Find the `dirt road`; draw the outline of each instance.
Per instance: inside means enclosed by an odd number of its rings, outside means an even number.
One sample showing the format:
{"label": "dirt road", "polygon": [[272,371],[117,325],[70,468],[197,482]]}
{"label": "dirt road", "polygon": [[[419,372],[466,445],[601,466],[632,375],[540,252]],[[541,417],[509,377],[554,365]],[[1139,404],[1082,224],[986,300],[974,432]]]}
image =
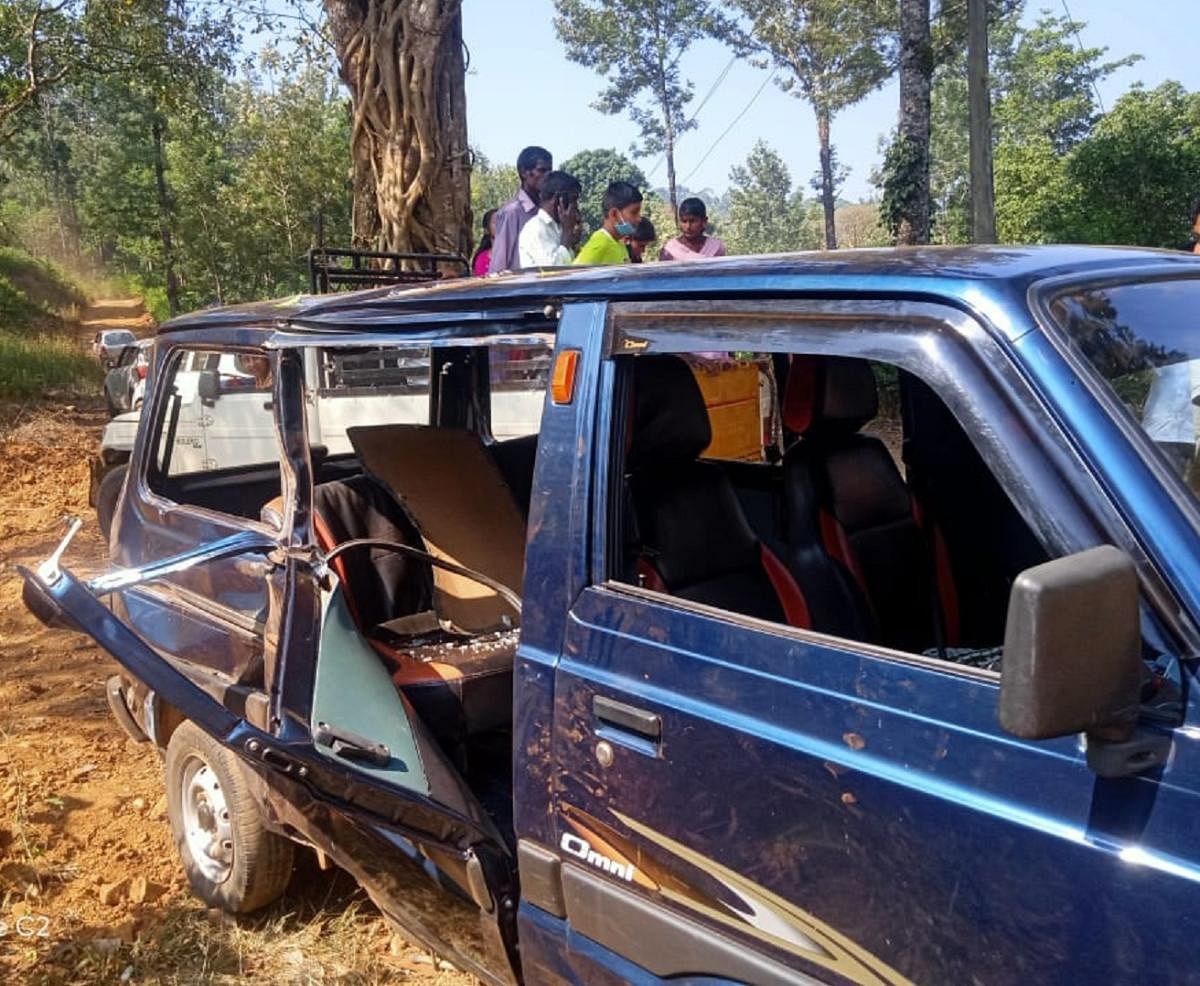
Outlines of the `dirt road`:
{"label": "dirt road", "polygon": [[[168,833],[160,756],[150,746],[127,740],[108,714],[102,685],[118,666],[86,637],[44,628],[23,607],[15,565],[39,562],[60,538],[63,516],[76,513],[86,521],[65,562],[80,575],[104,569],[107,553],[87,504],[88,461],[106,419],[99,398],[90,403],[0,406],[0,981],[13,984],[138,983],[424,983],[465,984],[473,981],[395,936],[348,877],[319,871],[304,852],[285,899],[256,917],[235,922],[210,913],[187,889]],[[98,303],[78,329],[82,345],[100,327],[149,328],[139,301]]]}

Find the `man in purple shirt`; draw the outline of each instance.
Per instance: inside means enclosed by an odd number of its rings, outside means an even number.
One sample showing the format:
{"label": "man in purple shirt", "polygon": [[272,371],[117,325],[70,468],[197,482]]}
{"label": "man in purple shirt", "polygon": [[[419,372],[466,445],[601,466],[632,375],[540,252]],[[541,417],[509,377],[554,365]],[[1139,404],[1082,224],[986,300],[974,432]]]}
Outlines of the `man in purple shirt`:
{"label": "man in purple shirt", "polygon": [[494,222],[495,231],[488,273],[520,270],[519,251],[519,235],[524,226],[538,211],[541,187],[546,177],[553,169],[552,157],[549,151],[537,146],[530,146],[521,151],[517,160],[517,169],[521,184],[516,196],[497,211]]}

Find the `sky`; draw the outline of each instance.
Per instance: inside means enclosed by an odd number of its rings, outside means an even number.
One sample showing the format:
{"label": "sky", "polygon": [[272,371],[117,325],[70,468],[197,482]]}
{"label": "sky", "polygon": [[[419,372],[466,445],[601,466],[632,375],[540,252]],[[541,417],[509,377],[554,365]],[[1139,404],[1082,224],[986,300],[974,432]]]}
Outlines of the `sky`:
{"label": "sky", "polygon": [[[604,83],[595,72],[567,61],[553,28],[553,0],[464,0],[464,38],[470,57],[467,84],[469,142],[492,161],[514,162],[520,149],[532,143],[549,148],[559,164],[583,148],[614,147],[628,154],[638,132],[626,116],[606,116],[590,107]],[[744,161],[755,141],[762,138],[785,158],[795,182],[811,197],[808,182],[818,165],[815,119],[807,104],[765,82],[769,73],[737,60],[700,111],[697,128],[682,137],[676,151],[677,182],[693,190],[728,188],[730,168]],[[1200,22],[1200,0],[1066,0],[1072,17],[1088,24],[1079,34],[1084,47],[1107,47],[1111,58],[1138,52],[1144,59],[1100,82],[1100,96],[1106,108],[1138,80],[1151,88],[1170,78],[1192,90],[1200,89],[1200,61],[1195,57],[1193,40]],[[899,88],[894,81],[834,119],[831,134],[841,162],[851,169],[841,195],[850,200],[875,196],[869,176],[880,160],[880,141],[895,124]],[[684,76],[695,84],[694,109],[731,61],[727,48],[709,40],[694,47],[684,61]],[[666,169],[659,157],[635,158],[654,187],[666,186]],[[1062,17],[1064,0],[1030,0],[1025,20],[1032,22],[1043,8]]]}

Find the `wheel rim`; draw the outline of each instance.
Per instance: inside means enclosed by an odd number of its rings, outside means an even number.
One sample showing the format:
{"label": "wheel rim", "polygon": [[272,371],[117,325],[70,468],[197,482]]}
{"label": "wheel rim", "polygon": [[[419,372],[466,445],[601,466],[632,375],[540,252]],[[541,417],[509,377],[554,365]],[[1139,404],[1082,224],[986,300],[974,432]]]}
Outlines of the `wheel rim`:
{"label": "wheel rim", "polygon": [[234,855],[233,834],[230,815],[223,789],[215,772],[209,764],[200,758],[194,756],[189,758],[183,771],[181,780],[183,817],[185,839],[190,855],[205,877],[214,883],[222,883],[232,870]]}

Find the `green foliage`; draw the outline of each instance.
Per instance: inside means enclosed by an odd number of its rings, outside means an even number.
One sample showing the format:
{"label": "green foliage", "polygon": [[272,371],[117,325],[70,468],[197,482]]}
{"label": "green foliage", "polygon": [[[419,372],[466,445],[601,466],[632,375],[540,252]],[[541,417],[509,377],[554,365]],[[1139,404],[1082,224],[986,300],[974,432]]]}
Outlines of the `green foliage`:
{"label": "green foliage", "polygon": [[23,399],[45,395],[48,390],[65,390],[73,392],[94,392],[101,382],[102,374],[96,361],[81,351],[77,343],[61,335],[21,335],[0,331],[0,396],[10,399]]}
{"label": "green foliage", "polygon": [[[313,245],[344,245],[350,238],[349,119],[333,73],[301,51],[286,60],[267,50],[257,67],[230,81],[215,67],[194,67],[168,99],[161,99],[143,83],[105,76],[82,79],[40,100],[31,124],[10,143],[13,152],[0,168],[5,195],[0,206],[0,235],[80,267],[98,257],[108,273],[125,278],[158,317],[167,312],[167,261],[177,274],[180,309],[292,293],[307,286],[305,254]],[[165,198],[160,198],[155,169],[162,162]],[[164,226],[172,236],[172,250],[168,257],[163,238]],[[155,125],[163,129],[161,155],[154,139]]]}
{"label": "green foliage", "polygon": [[82,305],[85,299],[82,289],[59,268],[48,261],[35,258],[17,249],[0,247],[0,329],[26,329],[40,320],[52,319],[65,310]]}
{"label": "green foliage", "polygon": [[[674,212],[669,203],[656,190],[646,194],[642,208],[642,216],[649,219],[655,229],[658,238],[645,252],[644,261],[652,262],[657,260],[659,252],[668,239],[673,238],[678,232]],[[716,233],[715,224],[710,210],[710,228]]]}
{"label": "green foliage", "polygon": [[806,205],[799,189],[793,190],[792,178],[782,157],[761,140],[754,145],[744,165],[735,166],[730,173],[732,184],[728,218],[721,231],[730,254],[754,254],[784,252],[817,247],[819,240],[813,213]]}
{"label": "green foliage", "polygon": [[[1081,25],[1045,13],[1030,29],[1020,27],[1020,6],[996,21],[991,32],[996,229],[1001,242],[1082,242],[1172,246],[1187,236],[1187,210],[1200,185],[1200,97],[1171,82],[1149,92],[1135,88],[1102,117],[1095,96],[1095,84],[1139,56],[1109,59],[1105,48],[1080,48],[1076,34]],[[938,240],[963,243],[970,238],[968,116],[965,60],[960,55],[947,60],[937,71],[933,94],[932,178]],[[885,205],[888,180],[898,181],[896,163],[888,160],[884,168]]]}
{"label": "green foliage", "polygon": [[729,37],[736,49],[774,65],[778,73],[780,89],[791,91],[811,104],[817,113],[832,116],[863,99],[889,77],[895,69],[897,9],[892,0],[733,0],[750,24]]}
{"label": "green foliage", "polygon": [[[1066,180],[1066,158],[1088,137],[1100,115],[1095,99],[1095,84],[1137,59],[1137,55],[1106,61],[1106,48],[1080,48],[1076,34],[1084,25],[1044,13],[1031,28],[1020,27],[1024,4],[1015,0],[996,0],[989,35],[997,234],[1001,242],[1045,242],[1064,238],[1063,217],[1070,211],[1073,192]],[[955,21],[936,30],[935,47],[940,54],[932,91],[931,188],[935,240],[949,243],[970,240],[969,118],[965,48],[948,43],[964,26]],[[892,197],[907,187],[902,171],[908,164],[901,150],[885,161],[878,180],[884,193],[885,215],[892,209]]]}
{"label": "green foliage", "polygon": [[570,59],[605,76],[608,84],[594,105],[606,114],[628,113],[638,128],[641,140],[634,148],[635,155],[666,154],[668,159],[670,194],[674,195],[674,145],[680,136],[697,125],[684,111],[693,97],[693,84],[682,77],[679,66],[686,52],[702,37],[727,30],[728,25],[715,4],[705,0],[624,0],[617,9],[609,0],[555,0],[555,27]]}
{"label": "green foliage", "polygon": [[602,222],[603,214],[601,203],[605,189],[613,181],[628,181],[640,189],[645,196],[647,192],[647,182],[643,173],[633,162],[616,150],[603,149],[583,150],[561,164],[560,168],[576,177],[581,182],[582,190],[580,202],[581,214],[588,230],[598,229]]}
{"label": "green foliage", "polygon": [[1066,159],[1057,154],[1047,135],[1023,142],[1007,141],[995,148],[993,164],[997,239],[1002,243],[1042,243],[1076,239],[1065,234],[1064,219],[1071,209],[1076,193],[1066,175]]}
{"label": "green foliage", "polygon": [[280,80],[249,76],[227,90],[219,116],[194,110],[183,116],[167,149],[176,214],[187,221],[179,223],[180,274],[189,306],[290,293],[304,287],[305,256],[312,246],[346,244],[350,237],[349,178],[349,120],[331,77],[312,64],[302,64]]}
{"label": "green foliage", "polygon": [[230,53],[236,43],[233,11],[227,6],[197,4],[186,0],[126,0],[100,3],[87,0],[9,0],[0,7],[0,144],[17,133],[25,116],[47,95],[85,79],[103,77],[124,78],[163,105],[169,102],[191,72],[220,63],[228,69]]}
{"label": "green foliage", "polygon": [[1048,141],[1055,153],[1064,155],[1088,136],[1100,115],[1095,99],[1095,85],[1119,69],[1135,63],[1142,56],[1132,55],[1105,62],[1106,48],[1080,48],[1076,33],[1086,25],[1044,13],[1031,28],[1018,31],[1013,35],[1015,42],[995,50],[993,126],[997,139],[1002,142]]}
{"label": "green foliage", "polygon": [[478,225],[486,211],[500,207],[516,195],[520,182],[515,165],[493,164],[481,152],[475,152],[471,183],[471,208],[476,221],[476,237],[478,237]]}
{"label": "green foliage", "polygon": [[910,136],[896,134],[886,152],[882,166],[883,175],[880,220],[894,238],[898,235],[903,218],[916,214],[918,206],[916,200],[921,193],[923,186],[920,177],[928,166],[928,156],[924,146]]}
{"label": "green foliage", "polygon": [[83,290],[55,265],[12,248],[0,248],[0,397],[21,399],[42,394],[48,389],[82,390],[94,387],[99,377],[98,366],[74,341],[53,331],[60,327],[60,316],[71,312],[85,301]]}
{"label": "green foliage", "polygon": [[1133,244],[1164,247],[1177,246],[1189,233],[1188,210],[1200,187],[1200,93],[1188,93],[1179,83],[1167,82],[1150,91],[1135,89],[1122,97],[1066,162],[1064,183],[1075,192],[1070,216],[1062,221],[1062,233],[1084,242]]}
{"label": "green foliage", "polygon": [[120,274],[107,278],[106,283],[107,290],[117,295],[128,297],[142,297],[147,311],[158,321],[163,321],[170,317],[169,309],[165,289],[161,283],[134,271],[134,273]]}

